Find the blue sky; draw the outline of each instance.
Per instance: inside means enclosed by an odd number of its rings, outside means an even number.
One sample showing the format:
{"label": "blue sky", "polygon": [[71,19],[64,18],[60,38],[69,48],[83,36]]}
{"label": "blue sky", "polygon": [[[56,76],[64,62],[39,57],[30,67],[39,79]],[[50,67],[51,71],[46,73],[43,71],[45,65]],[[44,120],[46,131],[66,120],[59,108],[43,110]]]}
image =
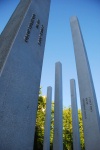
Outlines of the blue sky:
{"label": "blue sky", "polygon": [[[78,106],[80,109],[80,102],[78,86],[76,68],[75,62],[73,45],[70,26],[69,20],[70,16],[74,15],[78,17],[80,24],[85,44],[87,52],[91,70],[95,89],[97,97],[98,104],[100,110],[100,86],[99,82],[100,74],[100,69],[99,65],[100,61],[100,12],[100,1],[98,0],[73,0],[75,1],[69,0],[51,0],[51,5],[49,21],[48,28],[46,43],[45,50],[43,66],[42,73],[41,81],[42,91],[43,95],[46,95],[47,86],[52,86],[53,88],[53,93],[54,93],[54,89],[55,69],[55,64],[58,60],[62,63],[63,85],[63,106],[67,107],[71,105],[70,96],[70,79],[74,78],[76,81],[77,92]],[[20,0],[0,0],[0,33],[1,33],[6,24],[9,19],[9,18],[16,7],[19,1]],[[52,99],[54,100],[54,94]]]}

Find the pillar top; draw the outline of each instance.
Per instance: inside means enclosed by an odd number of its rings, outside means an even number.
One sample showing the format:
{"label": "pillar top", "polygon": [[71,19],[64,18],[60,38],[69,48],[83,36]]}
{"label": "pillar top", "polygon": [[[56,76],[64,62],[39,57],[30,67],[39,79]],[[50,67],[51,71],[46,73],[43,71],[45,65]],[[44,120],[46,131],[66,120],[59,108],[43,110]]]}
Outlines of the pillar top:
{"label": "pillar top", "polygon": [[71,16],[70,18],[70,22],[78,21],[78,20],[77,16]]}

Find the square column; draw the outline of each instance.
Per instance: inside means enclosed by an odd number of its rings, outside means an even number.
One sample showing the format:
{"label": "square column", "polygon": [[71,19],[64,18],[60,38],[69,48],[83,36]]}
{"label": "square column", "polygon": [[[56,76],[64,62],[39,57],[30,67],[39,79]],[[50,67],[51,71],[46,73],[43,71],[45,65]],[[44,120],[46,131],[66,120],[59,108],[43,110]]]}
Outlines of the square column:
{"label": "square column", "polygon": [[63,105],[62,107],[62,64],[59,62],[58,61],[55,65],[55,97],[54,112],[54,139],[53,146],[53,150],[63,150],[63,131],[62,133],[63,129],[62,114]]}
{"label": "square column", "polygon": [[49,86],[47,89],[47,94],[46,107],[46,114],[45,121],[45,125],[44,130],[45,128],[44,135],[44,139],[43,150],[50,150],[50,133],[51,119],[51,108],[52,94],[52,87]]}
{"label": "square column", "polygon": [[48,21],[50,6],[50,0],[43,0],[45,1],[37,0],[21,0],[19,4],[4,30],[1,35],[0,40],[0,79],[0,150],[33,150],[33,145],[35,129],[36,118],[38,99],[40,83],[42,67],[44,52],[46,37]]}
{"label": "square column", "polygon": [[89,64],[87,55],[83,39],[82,35],[78,21],[77,17],[73,16],[70,20],[72,34],[74,49],[75,54],[76,64],[78,79],[80,95],[81,105],[82,112],[83,126],[84,130],[85,146],[86,150],[99,150],[100,148],[100,120],[98,108],[97,101],[94,88],[92,77]]}
{"label": "square column", "polygon": [[76,89],[75,81],[76,80],[72,79],[70,81],[70,86],[71,96],[71,100],[72,114],[72,122],[73,136],[73,149],[76,150],[81,150],[80,143],[80,138],[79,127],[78,112],[77,102]]}

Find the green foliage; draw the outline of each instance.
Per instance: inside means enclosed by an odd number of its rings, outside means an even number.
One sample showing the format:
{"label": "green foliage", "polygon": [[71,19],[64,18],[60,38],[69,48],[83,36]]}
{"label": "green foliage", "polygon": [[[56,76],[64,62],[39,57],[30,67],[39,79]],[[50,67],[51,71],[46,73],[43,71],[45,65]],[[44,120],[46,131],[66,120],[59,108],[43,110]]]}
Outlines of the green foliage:
{"label": "green foliage", "polygon": [[[40,94],[38,102],[37,116],[36,123],[35,137],[34,146],[34,150],[42,150],[43,148],[44,131],[45,116],[46,106],[46,97],[41,96],[41,94]],[[73,150],[73,146],[72,129],[72,112],[70,107],[68,108],[64,108],[63,111],[63,149],[66,150]],[[84,147],[84,139],[83,130],[82,117],[81,110],[78,110],[79,124],[80,134],[81,148],[82,150],[86,149]],[[54,103],[52,103],[51,118],[51,123],[50,140],[50,150],[54,149],[53,148],[53,139],[54,123]]]}
{"label": "green foliage", "polygon": [[72,116],[71,118],[72,113],[71,108],[66,109],[68,108],[64,108],[63,113],[63,144],[64,150],[72,150],[73,149],[72,134]]}
{"label": "green foliage", "polygon": [[85,150],[84,141],[83,126],[82,118],[82,114],[81,110],[78,110],[79,125],[80,135],[81,148],[83,150]]}
{"label": "green foliage", "polygon": [[39,95],[38,103],[37,116],[36,121],[35,134],[34,149],[37,150],[42,150],[43,149],[43,145],[44,131],[44,125],[45,117],[46,103],[46,97],[40,96]]}
{"label": "green foliage", "polygon": [[51,124],[50,137],[50,150],[54,149],[53,148],[53,138],[54,126],[54,103],[52,103],[51,112]]}

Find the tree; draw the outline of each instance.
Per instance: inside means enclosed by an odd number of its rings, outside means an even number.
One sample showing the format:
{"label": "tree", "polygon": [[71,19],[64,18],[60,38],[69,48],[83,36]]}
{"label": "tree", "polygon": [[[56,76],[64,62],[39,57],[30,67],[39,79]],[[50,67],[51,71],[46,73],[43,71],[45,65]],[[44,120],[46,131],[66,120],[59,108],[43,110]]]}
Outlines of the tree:
{"label": "tree", "polygon": [[82,118],[82,114],[81,110],[78,110],[79,125],[80,135],[81,148],[83,150],[85,150],[84,139],[83,126]]}
{"label": "tree", "polygon": [[40,96],[39,95],[38,104],[37,114],[36,121],[35,133],[34,148],[36,150],[42,150],[43,149],[43,145],[44,133],[44,127],[45,117],[46,103],[46,97]]}
{"label": "tree", "polygon": [[[34,150],[42,150],[43,148],[44,131],[45,118],[46,106],[46,97],[45,97],[40,94],[39,96],[38,103],[37,116],[36,120],[35,137],[34,146]],[[70,107],[68,108],[64,108],[63,111],[63,144],[64,150],[73,150],[73,146],[72,129],[72,111]],[[82,150],[86,149],[84,147],[84,136],[83,132],[82,115],[81,110],[78,110],[79,126],[80,134],[81,148]],[[52,103],[51,116],[51,123],[50,140],[50,150],[54,149],[53,148],[53,141],[54,125],[54,103]]]}
{"label": "tree", "polygon": [[68,108],[64,108],[63,111],[63,144],[64,150],[72,150],[73,149],[72,134],[72,116],[71,118],[72,112],[70,107]]}

